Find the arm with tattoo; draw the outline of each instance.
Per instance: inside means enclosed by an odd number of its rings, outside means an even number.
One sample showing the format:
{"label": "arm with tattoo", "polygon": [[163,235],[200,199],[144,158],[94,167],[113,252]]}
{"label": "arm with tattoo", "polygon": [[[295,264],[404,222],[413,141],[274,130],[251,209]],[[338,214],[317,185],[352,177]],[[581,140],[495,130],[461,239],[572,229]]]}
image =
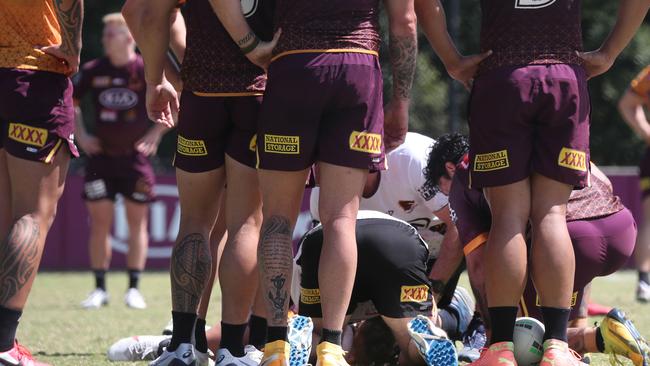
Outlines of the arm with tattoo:
{"label": "arm with tattoo", "polygon": [[413,0],[385,0],[389,21],[389,47],[390,61],[393,79],[393,95],[385,111],[384,133],[385,137],[385,145],[388,150],[392,150],[403,143],[408,129],[408,115],[411,91],[416,67],[417,47],[417,38],[416,19]]}
{"label": "arm with tattoo", "polygon": [[80,55],[82,44],[83,5],[83,0],[54,0],[53,2],[59,25],[61,34],[61,45],[44,47],[41,50],[65,61],[68,67],[68,74],[73,74],[77,72],[80,64]]}

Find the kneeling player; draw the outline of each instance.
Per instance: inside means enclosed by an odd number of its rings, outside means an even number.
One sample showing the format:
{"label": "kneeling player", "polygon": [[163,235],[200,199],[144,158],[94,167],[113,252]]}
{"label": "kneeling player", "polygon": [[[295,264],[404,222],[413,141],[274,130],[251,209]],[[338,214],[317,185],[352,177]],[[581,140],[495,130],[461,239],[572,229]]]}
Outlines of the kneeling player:
{"label": "kneeling player", "polygon": [[[346,322],[350,322],[352,316],[359,304],[372,301],[378,313],[391,331],[401,352],[399,357],[402,364],[420,364],[424,362],[415,344],[411,344],[408,323],[420,314],[430,318],[436,313],[429,285],[426,265],[429,253],[426,244],[418,234],[416,229],[407,223],[378,212],[368,211],[361,211],[356,222],[356,236],[358,252],[358,263],[351,301],[347,311]],[[322,227],[319,225],[307,233],[302,241],[296,261],[301,267],[299,303],[299,315],[312,317],[316,332],[321,328],[322,314],[318,273],[323,236]],[[439,334],[445,334],[431,323],[430,331]],[[447,343],[448,351],[452,352],[453,345],[447,341],[437,341]]]}
{"label": "kneeling player", "polygon": [[[636,225],[630,212],[621,203],[619,198],[613,195],[611,184],[607,177],[592,163],[592,186],[572,193],[567,207],[567,217],[569,232],[573,245],[577,264],[574,285],[574,295],[576,303],[580,303],[583,289],[596,277],[609,275],[619,269],[632,254],[636,233]],[[490,232],[491,218],[489,206],[481,191],[469,188],[468,160],[467,155],[469,145],[464,135],[443,135],[432,149],[426,173],[427,184],[437,186],[444,193],[448,193],[466,258],[469,276],[480,310],[486,314],[486,300],[484,266],[485,243]],[[607,316],[599,328],[573,329],[569,331],[569,343],[580,352],[604,352],[628,357],[637,365],[646,365],[650,352],[646,343],[632,324],[621,311],[614,309]],[[530,280],[525,291],[526,295],[520,310],[525,315],[541,318],[536,293]],[[579,313],[575,307],[571,315],[574,319]]]}

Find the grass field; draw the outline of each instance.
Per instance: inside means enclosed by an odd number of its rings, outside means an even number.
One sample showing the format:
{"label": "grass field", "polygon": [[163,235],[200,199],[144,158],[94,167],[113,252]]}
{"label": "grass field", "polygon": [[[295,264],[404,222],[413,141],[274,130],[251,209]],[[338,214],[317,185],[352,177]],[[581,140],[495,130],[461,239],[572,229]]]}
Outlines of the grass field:
{"label": "grass field", "polygon": [[[81,309],[79,304],[91,289],[92,281],[90,274],[82,273],[40,273],[36,281],[17,336],[41,361],[48,362],[56,366],[123,365],[145,365],[145,363],[114,363],[107,361],[105,354],[109,346],[118,339],[130,335],[159,334],[170,317],[169,279],[167,273],[148,273],[143,275],[141,287],[149,306],[147,310],[142,311],[127,309],[122,301],[127,282],[126,275],[121,272],[109,273],[107,280],[109,292],[112,296],[110,305],[99,310],[89,311]],[[593,300],[603,304],[621,307],[632,317],[642,334],[650,336],[650,305],[641,305],[636,303],[633,296],[636,282],[635,273],[627,272],[596,280],[593,287]],[[217,289],[213,295],[212,302],[213,306],[208,318],[208,325],[218,321],[220,310],[219,303],[220,295]],[[592,364],[599,366],[609,365],[608,358],[599,355],[593,358]]]}

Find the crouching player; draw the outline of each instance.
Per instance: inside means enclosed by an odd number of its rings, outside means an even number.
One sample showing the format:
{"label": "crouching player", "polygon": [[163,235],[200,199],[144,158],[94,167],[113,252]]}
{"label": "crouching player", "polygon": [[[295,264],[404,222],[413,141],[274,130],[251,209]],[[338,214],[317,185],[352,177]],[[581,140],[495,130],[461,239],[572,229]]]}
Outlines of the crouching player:
{"label": "crouching player", "polygon": [[[400,364],[425,364],[423,358],[432,358],[433,352],[428,352],[435,349],[437,358],[430,361],[436,364],[447,365],[456,363],[455,349],[452,343],[446,339],[444,331],[435,326],[431,319],[438,320],[437,313],[430,289],[427,271],[428,248],[414,227],[405,222],[382,213],[371,211],[361,211],[358,216],[356,227],[356,237],[358,252],[358,261],[351,301],[346,313],[346,323],[350,323],[351,317],[359,305],[371,301],[377,311],[393,335],[400,352],[399,356]],[[322,320],[321,298],[318,273],[323,236],[322,226],[319,225],[307,233],[302,240],[296,262],[300,267],[299,310],[299,314],[312,318],[316,335],[320,331]],[[422,328],[417,329],[409,325],[415,318]],[[414,344],[409,333],[413,333]]]}
{"label": "crouching player", "polygon": [[[609,179],[592,163],[592,186],[572,193],[567,208],[568,227],[576,258],[576,270],[574,284],[574,302],[580,305],[583,290],[595,277],[606,276],[616,271],[626,262],[633,252],[636,235],[636,225],[630,212],[613,193]],[[464,136],[457,134],[443,135],[432,148],[426,172],[428,185],[435,185],[444,193],[449,194],[450,203],[464,248],[470,280],[479,308],[483,314],[487,314],[484,267],[485,243],[489,235],[491,224],[490,208],[481,191],[469,188],[468,157],[469,143]],[[647,365],[650,355],[647,343],[621,310],[613,309],[607,315],[599,327],[569,329],[569,345],[580,353],[599,352],[624,356],[632,360],[636,366]],[[529,279],[520,308],[521,314],[542,319],[534,286]],[[570,318],[575,319],[579,314],[579,307],[574,307]]]}

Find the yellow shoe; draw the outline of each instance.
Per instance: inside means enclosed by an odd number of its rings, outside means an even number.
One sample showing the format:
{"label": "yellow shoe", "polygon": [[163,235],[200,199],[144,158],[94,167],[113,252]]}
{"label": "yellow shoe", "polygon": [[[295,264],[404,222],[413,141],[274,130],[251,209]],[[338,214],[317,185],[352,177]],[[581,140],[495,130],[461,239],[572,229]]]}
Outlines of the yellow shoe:
{"label": "yellow shoe", "polygon": [[618,355],[623,356],[631,360],[635,366],[648,366],[650,355],[650,350],[647,343],[632,323],[621,310],[614,308],[606,315],[599,328],[604,341],[605,349],[605,353],[610,354],[610,363],[613,365],[622,363],[617,358]]}
{"label": "yellow shoe", "polygon": [[317,361],[316,366],[350,366],[347,362],[344,357],[345,352],[343,350],[340,346],[332,343],[326,342],[321,342],[317,347]]}
{"label": "yellow shoe", "polygon": [[270,343],[267,343],[264,348],[264,355],[260,364],[260,366],[289,366],[289,358],[290,346],[288,342],[282,340],[278,340]]}

